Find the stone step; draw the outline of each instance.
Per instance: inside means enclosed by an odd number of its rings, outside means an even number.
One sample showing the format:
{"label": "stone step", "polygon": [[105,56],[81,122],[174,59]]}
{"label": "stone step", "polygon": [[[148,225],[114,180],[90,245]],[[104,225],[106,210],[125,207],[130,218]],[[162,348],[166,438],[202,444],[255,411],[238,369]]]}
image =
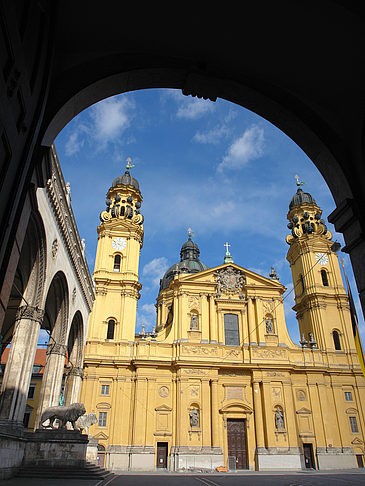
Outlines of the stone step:
{"label": "stone step", "polygon": [[29,466],[20,468],[17,474],[17,477],[40,478],[53,478],[76,479],[98,479],[102,480],[114,476],[111,472],[92,464],[86,464],[86,466],[82,468],[59,468],[43,467],[39,466],[35,468]]}

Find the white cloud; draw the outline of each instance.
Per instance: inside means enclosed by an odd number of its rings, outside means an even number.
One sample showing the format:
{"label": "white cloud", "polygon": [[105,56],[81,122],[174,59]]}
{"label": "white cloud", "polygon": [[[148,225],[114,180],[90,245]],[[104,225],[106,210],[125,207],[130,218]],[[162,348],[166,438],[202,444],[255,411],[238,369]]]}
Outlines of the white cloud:
{"label": "white cloud", "polygon": [[193,141],[203,144],[219,144],[222,138],[229,136],[230,132],[228,126],[222,125],[207,131],[203,132],[198,131],[193,137]]}
{"label": "white cloud", "polygon": [[84,139],[80,139],[80,135],[79,131],[74,131],[70,136],[65,145],[65,155],[70,156],[74,155],[79,152],[84,145]]}
{"label": "white cloud", "polygon": [[146,277],[151,280],[151,281],[154,286],[158,286],[161,278],[162,278],[165,272],[168,268],[168,265],[166,257],[159,257],[152,260],[143,267],[142,274],[145,278]]}
{"label": "white cloud", "polygon": [[134,103],[130,98],[124,97],[114,97],[101,101],[93,106],[90,111],[90,116],[93,122],[92,130],[94,138],[98,140],[102,145],[106,145],[109,142],[116,140],[130,124],[131,119],[133,116]]}
{"label": "white cloud", "polygon": [[156,309],[154,304],[145,304],[140,307],[142,308],[137,310],[137,324],[136,328],[137,332],[141,330],[142,326],[145,326],[145,331],[151,331],[152,327],[156,325]]}
{"label": "white cloud", "polygon": [[205,115],[214,111],[214,106],[212,102],[208,100],[201,99],[195,98],[187,98],[185,102],[185,99],[180,105],[177,112],[177,117],[191,120],[200,118]]}
{"label": "white cloud", "polygon": [[218,166],[217,171],[220,172],[224,169],[239,169],[246,165],[250,161],[258,158],[263,155],[264,143],[264,130],[256,125],[252,125],[250,128],[246,129],[242,136],[232,143],[222,161]]}

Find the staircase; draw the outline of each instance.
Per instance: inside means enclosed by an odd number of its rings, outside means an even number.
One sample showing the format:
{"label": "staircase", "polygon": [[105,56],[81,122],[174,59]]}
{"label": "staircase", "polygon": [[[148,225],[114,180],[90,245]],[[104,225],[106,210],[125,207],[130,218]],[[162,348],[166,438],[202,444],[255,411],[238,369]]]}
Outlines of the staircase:
{"label": "staircase", "polygon": [[48,467],[36,466],[38,467],[31,466],[21,467],[16,475],[17,477],[36,478],[51,478],[74,479],[97,480],[103,480],[112,478],[114,476],[111,472],[90,463],[86,463],[85,467],[81,468],[66,468]]}

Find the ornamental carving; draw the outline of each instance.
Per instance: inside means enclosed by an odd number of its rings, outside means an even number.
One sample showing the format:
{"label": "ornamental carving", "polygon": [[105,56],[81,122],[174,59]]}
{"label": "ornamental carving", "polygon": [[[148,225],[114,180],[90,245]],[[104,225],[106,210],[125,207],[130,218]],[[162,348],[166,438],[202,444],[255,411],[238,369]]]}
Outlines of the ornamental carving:
{"label": "ornamental carving", "polygon": [[54,354],[60,355],[62,356],[66,356],[67,352],[67,346],[62,344],[56,343],[50,343],[48,346],[46,353],[47,355]]}
{"label": "ornamental carving", "polygon": [[69,367],[71,368],[67,368],[65,372],[66,376],[73,376],[83,378],[84,373],[83,372],[83,368],[77,367]]}
{"label": "ornamental carving", "polygon": [[281,349],[274,349],[252,348],[252,353],[254,358],[255,357],[267,359],[273,359],[284,358],[285,356],[285,350]]}
{"label": "ornamental carving", "polygon": [[57,255],[58,251],[58,241],[59,240],[55,239],[52,244],[51,252],[52,254],[52,258],[55,259]]}
{"label": "ornamental carving", "polygon": [[182,349],[183,353],[189,354],[208,355],[217,355],[218,348],[217,347],[213,347],[193,346],[183,346]]}
{"label": "ornamental carving", "polygon": [[243,288],[246,281],[245,276],[243,272],[230,266],[223,269],[215,271],[215,275],[217,283],[217,297],[219,297],[223,294],[239,294],[239,298],[242,299],[244,298],[243,292]]}
{"label": "ornamental carving", "polygon": [[19,320],[24,319],[31,320],[37,322],[41,324],[43,321],[44,314],[44,310],[40,309],[37,307],[26,305],[27,306],[22,306],[17,309],[16,318],[14,319]]}
{"label": "ornamental carving", "polygon": [[169,393],[169,388],[166,386],[161,386],[159,389],[159,396],[163,398],[164,398],[168,397]]}

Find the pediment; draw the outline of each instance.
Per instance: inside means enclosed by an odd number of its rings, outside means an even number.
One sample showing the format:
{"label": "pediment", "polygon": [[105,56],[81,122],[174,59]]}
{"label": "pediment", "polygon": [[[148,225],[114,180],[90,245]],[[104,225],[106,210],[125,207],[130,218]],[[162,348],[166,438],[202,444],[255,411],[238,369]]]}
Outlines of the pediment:
{"label": "pediment", "polygon": [[349,414],[357,414],[358,412],[356,408],[351,407],[347,409],[346,408],[346,413]]}
{"label": "pediment", "polygon": [[364,440],[363,442],[359,437],[354,438],[351,442],[351,444],[356,445],[362,445],[364,444]]}
{"label": "pediment", "polygon": [[92,437],[95,439],[106,440],[107,440],[109,436],[102,432],[100,432]]}
{"label": "pediment", "polygon": [[161,405],[155,408],[155,411],[170,411],[168,412],[172,411],[172,408],[168,406],[163,404],[164,405]]}
{"label": "pediment", "polygon": [[255,285],[265,287],[270,287],[274,289],[283,288],[285,287],[279,282],[266,277],[260,275],[254,272],[244,268],[232,263],[228,263],[215,267],[193,274],[180,274],[180,278],[182,282],[191,283],[197,283],[216,282],[215,273],[221,271],[230,267],[237,271],[242,272],[245,277],[246,282],[245,285]]}
{"label": "pediment", "polygon": [[303,407],[295,412],[298,414],[311,414],[312,412],[312,411],[304,407]]}
{"label": "pediment", "polygon": [[111,405],[109,403],[105,402],[101,402],[96,405],[97,410],[98,409],[110,409],[111,407]]}
{"label": "pediment", "polygon": [[219,409],[220,413],[235,413],[233,412],[240,413],[251,413],[253,412],[252,408],[245,404],[238,402],[230,402],[225,405],[221,408]]}

